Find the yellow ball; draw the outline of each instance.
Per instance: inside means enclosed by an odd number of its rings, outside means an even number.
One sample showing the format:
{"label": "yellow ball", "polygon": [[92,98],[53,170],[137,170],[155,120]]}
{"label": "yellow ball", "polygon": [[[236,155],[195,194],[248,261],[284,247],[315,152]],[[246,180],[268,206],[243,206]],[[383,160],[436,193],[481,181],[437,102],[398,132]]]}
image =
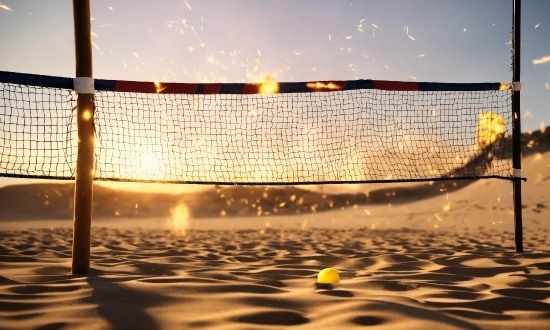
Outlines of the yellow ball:
{"label": "yellow ball", "polygon": [[319,273],[317,277],[317,283],[324,284],[338,283],[340,279],[339,272],[332,268],[326,268],[319,272]]}

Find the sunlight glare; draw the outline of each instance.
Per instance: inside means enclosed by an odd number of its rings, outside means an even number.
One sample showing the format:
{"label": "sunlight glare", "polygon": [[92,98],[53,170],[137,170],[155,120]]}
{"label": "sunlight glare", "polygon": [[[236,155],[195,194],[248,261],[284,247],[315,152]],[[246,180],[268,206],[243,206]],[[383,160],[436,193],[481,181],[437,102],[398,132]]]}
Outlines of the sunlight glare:
{"label": "sunlight glare", "polygon": [[477,129],[477,145],[482,148],[495,142],[506,134],[506,128],[504,118],[498,114],[491,112],[480,113],[479,117]]}
{"label": "sunlight glare", "polygon": [[184,235],[189,226],[189,221],[191,217],[190,211],[186,204],[180,202],[171,212],[171,217],[169,221],[169,227],[173,233],[180,235]]}

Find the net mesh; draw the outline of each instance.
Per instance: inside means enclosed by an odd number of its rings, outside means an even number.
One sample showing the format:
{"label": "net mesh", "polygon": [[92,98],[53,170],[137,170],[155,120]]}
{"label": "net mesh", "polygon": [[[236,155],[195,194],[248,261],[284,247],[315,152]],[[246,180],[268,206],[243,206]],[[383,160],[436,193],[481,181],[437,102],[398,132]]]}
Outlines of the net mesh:
{"label": "net mesh", "polygon": [[[291,184],[428,180],[443,178],[461,178],[510,177],[511,169],[509,136],[512,120],[510,91],[394,91],[371,89],[358,89],[314,93],[236,94],[169,94],[97,91],[95,97],[96,162],[95,179],[103,180],[211,183],[220,184]],[[75,112],[76,94],[70,90],[1,83],[2,91],[0,105],[0,175],[61,178],[73,177],[76,163],[77,143]]]}
{"label": "net mesh", "polygon": [[49,88],[18,84],[0,83],[0,176],[29,177],[63,179],[70,179],[74,177],[77,156],[77,130],[73,112],[76,106],[77,95],[71,90],[56,88]]}

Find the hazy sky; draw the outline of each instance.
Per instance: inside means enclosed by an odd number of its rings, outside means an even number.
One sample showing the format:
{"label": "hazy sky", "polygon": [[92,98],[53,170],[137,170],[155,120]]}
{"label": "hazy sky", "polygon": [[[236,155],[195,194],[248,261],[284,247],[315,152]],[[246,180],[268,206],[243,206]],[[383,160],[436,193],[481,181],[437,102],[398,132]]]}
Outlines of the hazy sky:
{"label": "hazy sky", "polygon": [[[453,82],[512,82],[511,59],[512,0],[341,0],[337,1],[303,0],[180,0],[176,1],[110,0],[92,0],[92,24],[94,48],[94,77],[108,79],[186,82],[245,82],[269,74],[282,81],[369,79]],[[72,0],[1,0],[0,5],[0,70],[74,77],[74,42],[72,22]],[[550,125],[550,0],[523,0],[522,15],[522,131],[533,130]]]}
{"label": "hazy sky", "polygon": [[[131,0],[92,0],[92,22],[94,49],[94,77],[107,79],[190,82],[245,82],[269,73],[281,81],[368,79],[462,82],[511,81],[511,55],[510,51],[512,0],[373,0],[351,1],[287,0],[231,0],[223,1],[205,0],[153,1]],[[74,77],[74,50],[71,0],[3,0],[0,4],[0,70]],[[522,35],[522,95],[523,131],[550,124],[550,0],[523,0]]]}

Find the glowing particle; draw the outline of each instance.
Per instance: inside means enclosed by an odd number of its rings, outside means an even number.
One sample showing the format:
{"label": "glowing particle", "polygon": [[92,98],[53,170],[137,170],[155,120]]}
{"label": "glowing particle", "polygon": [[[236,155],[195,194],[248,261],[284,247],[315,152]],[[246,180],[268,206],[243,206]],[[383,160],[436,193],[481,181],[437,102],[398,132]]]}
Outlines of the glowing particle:
{"label": "glowing particle", "polygon": [[414,41],[415,41],[415,39],[412,35],[408,35],[408,38]]}
{"label": "glowing particle", "polygon": [[418,57],[425,57],[425,54],[419,54]]}
{"label": "glowing particle", "polygon": [[533,27],[536,29],[540,27],[541,25],[540,21],[539,23],[538,23]]}
{"label": "glowing particle", "polygon": [[331,43],[332,38],[330,33],[328,36],[329,43],[330,41]]}
{"label": "glowing particle", "polygon": [[137,59],[139,59],[139,54],[137,52],[133,52],[133,56]]}
{"label": "glowing particle", "polygon": [[184,2],[186,6],[188,9],[189,10],[191,11],[192,9],[188,2],[185,0],[184,1]]}
{"label": "glowing particle", "polygon": [[371,23],[372,27],[377,28],[379,27],[375,24],[373,22],[372,25]]}
{"label": "glowing particle", "polygon": [[550,90],[550,87],[548,82],[546,82],[545,85],[546,89],[549,90]]}
{"label": "glowing particle", "polygon": [[86,121],[90,120],[92,117],[92,112],[88,110],[85,110],[82,114],[82,119]]}
{"label": "glowing particle", "polygon": [[463,32],[467,32],[467,28],[465,26],[463,29]]}
{"label": "glowing particle", "polygon": [[384,67],[389,70],[391,68],[387,65],[384,66]]}
{"label": "glowing particle", "polygon": [[337,283],[340,281],[340,277],[338,271],[333,268],[326,268],[322,270],[318,273],[317,279],[317,283],[324,284],[328,284]]}
{"label": "glowing particle", "polygon": [[2,9],[8,11],[14,12],[15,11],[6,5],[0,2],[0,9]]}
{"label": "glowing particle", "polygon": [[535,65],[541,64],[550,63],[550,55],[549,55],[539,58],[535,59],[531,62]]}
{"label": "glowing particle", "polygon": [[345,36],[345,39],[348,40],[352,39],[352,36]]}

